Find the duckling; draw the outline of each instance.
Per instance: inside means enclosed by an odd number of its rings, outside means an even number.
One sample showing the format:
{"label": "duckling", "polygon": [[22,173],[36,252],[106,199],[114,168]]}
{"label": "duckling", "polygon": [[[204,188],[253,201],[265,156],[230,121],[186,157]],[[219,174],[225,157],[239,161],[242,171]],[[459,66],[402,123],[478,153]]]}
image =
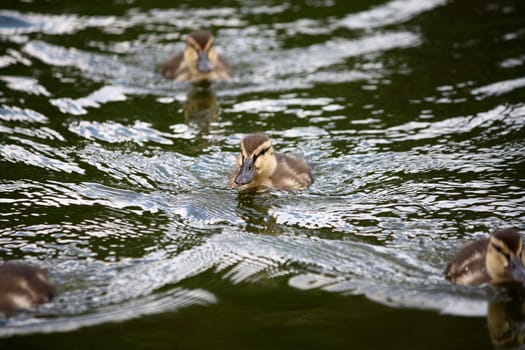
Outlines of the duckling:
{"label": "duckling", "polygon": [[0,265],[0,313],[8,313],[21,308],[30,308],[43,303],[51,301],[53,294],[53,285],[49,277],[47,270],[39,267],[15,263],[5,263]]}
{"label": "duckling", "polygon": [[187,36],[187,46],[183,52],[176,54],[163,64],[162,75],[168,79],[173,79],[178,82],[189,81],[193,83],[199,83],[208,82],[219,80],[226,80],[231,78],[231,69],[226,59],[222,56],[218,54],[213,46],[214,36],[208,31],[201,30],[192,32]]}
{"label": "duckling", "polygon": [[454,283],[462,285],[477,285],[487,283],[497,284],[513,282],[525,283],[525,255],[522,242],[522,237],[516,229],[509,228],[496,230],[489,238],[482,239],[472,242],[461,249],[450,262],[445,270],[446,278]]}
{"label": "duckling", "polygon": [[241,142],[241,152],[237,159],[237,164],[229,179],[229,187],[243,190],[247,189],[268,188],[272,188],[286,190],[292,190],[303,189],[309,186],[313,181],[311,171],[304,159],[285,154],[275,152],[272,146],[271,140],[267,135],[260,133],[247,135]]}

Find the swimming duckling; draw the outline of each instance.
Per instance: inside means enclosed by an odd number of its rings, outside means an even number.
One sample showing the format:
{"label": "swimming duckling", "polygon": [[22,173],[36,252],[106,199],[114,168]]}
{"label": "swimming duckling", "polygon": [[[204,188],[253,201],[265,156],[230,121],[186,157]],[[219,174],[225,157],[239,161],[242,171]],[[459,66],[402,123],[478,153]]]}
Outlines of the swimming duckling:
{"label": "swimming duckling", "polygon": [[166,79],[175,79],[176,82],[189,81],[194,83],[209,82],[219,80],[228,80],[231,76],[231,71],[229,65],[224,57],[218,54],[213,46],[214,37],[209,31],[194,31],[189,34],[187,38],[187,46],[183,52],[176,54],[163,65],[162,74]]}
{"label": "swimming duckling", "polygon": [[5,263],[0,265],[0,312],[8,313],[21,308],[30,308],[43,303],[49,302],[53,296],[53,286],[48,274],[47,270],[39,267],[15,263]]}
{"label": "swimming duckling", "polygon": [[241,142],[241,153],[238,157],[236,166],[229,178],[229,186],[240,190],[261,188],[265,187],[286,190],[292,190],[303,189],[310,185],[313,181],[311,171],[304,159],[280,153],[275,152],[269,137],[261,133],[247,135]]}
{"label": "swimming duckling", "polygon": [[478,240],[471,243],[462,248],[450,262],[445,270],[446,278],[454,283],[462,285],[477,285],[485,283],[490,283],[497,284],[511,282],[525,283],[525,268],[524,264],[525,258],[522,241],[522,237],[516,229],[509,228],[507,229],[500,229],[496,231],[488,238]]}

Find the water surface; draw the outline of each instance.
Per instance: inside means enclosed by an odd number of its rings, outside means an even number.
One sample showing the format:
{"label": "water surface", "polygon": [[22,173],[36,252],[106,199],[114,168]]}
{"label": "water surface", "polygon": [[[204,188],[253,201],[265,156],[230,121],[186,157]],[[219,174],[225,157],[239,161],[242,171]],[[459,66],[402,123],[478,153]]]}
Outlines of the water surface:
{"label": "water surface", "polygon": [[[443,279],[443,269],[458,247],[503,225],[525,230],[525,3],[518,1],[455,1],[433,0],[273,2],[269,1],[173,2],[121,2],[6,2],[0,12],[0,260],[34,263],[48,268],[58,288],[54,302],[0,321],[0,347],[15,348],[100,347],[213,348],[490,348],[503,345],[506,330],[523,335],[523,316],[511,311],[522,309],[522,298],[490,287],[455,287]],[[233,167],[243,135],[265,130],[279,151],[303,155],[311,165],[316,180],[309,189],[296,193],[276,191],[255,195],[228,190],[227,177]],[[184,46],[185,35],[194,28],[209,28],[216,34],[216,46],[234,68],[234,78],[204,91],[163,79],[159,72],[162,62]],[[509,330],[497,327],[506,319]]]}

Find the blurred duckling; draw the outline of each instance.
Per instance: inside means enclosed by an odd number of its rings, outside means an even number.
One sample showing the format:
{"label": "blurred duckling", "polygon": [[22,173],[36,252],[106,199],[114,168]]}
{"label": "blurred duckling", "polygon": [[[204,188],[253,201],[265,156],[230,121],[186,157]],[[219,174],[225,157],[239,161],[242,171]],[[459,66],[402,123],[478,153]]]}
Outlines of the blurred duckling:
{"label": "blurred duckling", "polygon": [[247,135],[241,142],[241,152],[237,160],[237,164],[229,179],[229,187],[242,190],[248,189],[271,188],[286,190],[294,190],[303,189],[309,186],[313,181],[311,171],[304,159],[280,153],[275,152],[269,137],[261,133]]}
{"label": "blurred duckling", "polygon": [[445,270],[446,278],[456,284],[463,285],[477,285],[487,283],[498,284],[514,282],[525,284],[525,254],[523,250],[522,237],[515,229],[510,228],[497,230],[488,238],[482,239],[472,242],[461,249],[452,259]]}
{"label": "blurred duckling", "polygon": [[18,309],[35,307],[34,306],[51,301],[53,294],[53,285],[49,276],[47,270],[39,267],[22,264],[11,263],[0,264],[0,313],[8,313]]}
{"label": "blurred duckling", "polygon": [[192,32],[187,36],[187,46],[183,52],[176,54],[163,64],[162,75],[168,79],[173,79],[178,82],[189,81],[193,83],[207,83],[219,80],[226,80],[231,78],[231,70],[227,61],[224,57],[218,54],[213,46],[214,37],[210,32],[201,30]]}

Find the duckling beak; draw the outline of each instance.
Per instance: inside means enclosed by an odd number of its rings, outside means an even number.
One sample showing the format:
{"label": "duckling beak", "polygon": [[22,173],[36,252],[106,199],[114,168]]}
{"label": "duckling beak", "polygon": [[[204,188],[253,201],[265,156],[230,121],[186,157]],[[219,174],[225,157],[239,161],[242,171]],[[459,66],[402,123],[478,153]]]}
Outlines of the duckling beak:
{"label": "duckling beak", "polygon": [[239,173],[235,178],[235,183],[239,185],[242,185],[250,183],[253,179],[255,173],[254,172],[254,162],[252,158],[247,158],[249,159],[244,159]]}
{"label": "duckling beak", "polygon": [[509,266],[511,276],[514,281],[519,282],[525,285],[525,268],[522,261],[519,256],[512,256],[510,262],[510,268]]}
{"label": "duckling beak", "polygon": [[211,71],[213,67],[210,61],[206,52],[200,52],[198,56],[197,67],[198,71],[202,72],[203,73],[207,73]]}

